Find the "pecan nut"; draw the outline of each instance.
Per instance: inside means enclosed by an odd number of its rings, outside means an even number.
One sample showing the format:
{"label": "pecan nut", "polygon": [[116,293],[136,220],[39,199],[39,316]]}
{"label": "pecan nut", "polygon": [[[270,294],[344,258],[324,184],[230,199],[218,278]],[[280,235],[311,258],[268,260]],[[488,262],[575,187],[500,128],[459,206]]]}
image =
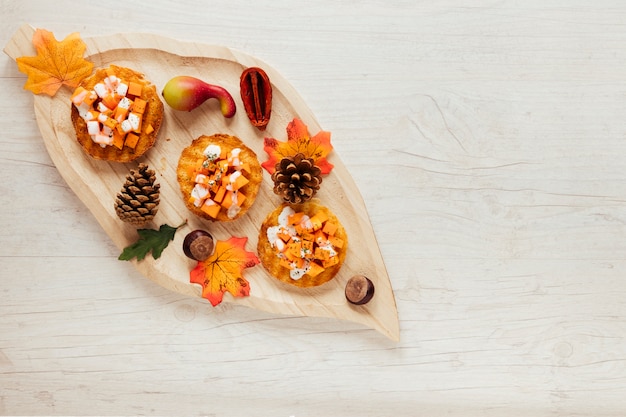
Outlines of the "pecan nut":
{"label": "pecan nut", "polygon": [[252,124],[260,130],[265,130],[271,116],[272,96],[272,87],[269,79],[265,71],[257,67],[250,67],[243,71],[240,78],[240,88],[241,96],[246,113]]}

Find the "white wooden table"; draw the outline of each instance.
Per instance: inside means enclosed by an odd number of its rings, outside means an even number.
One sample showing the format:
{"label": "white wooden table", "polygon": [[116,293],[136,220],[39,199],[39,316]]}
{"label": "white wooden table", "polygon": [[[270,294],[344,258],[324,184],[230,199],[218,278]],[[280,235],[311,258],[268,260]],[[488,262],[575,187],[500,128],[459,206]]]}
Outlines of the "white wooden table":
{"label": "white wooden table", "polygon": [[413,416],[622,416],[626,414],[626,6],[622,1],[428,2],[318,1],[299,6],[287,1],[189,1],[183,8],[167,1],[94,3],[3,0],[0,4],[0,46],[24,23],[52,31],[59,39],[76,30],[85,36],[141,31],[191,41],[224,45],[258,57],[280,71],[308,103],[321,125],[333,133],[333,143],[365,199],[394,289],[401,325],[400,343],[392,342],[373,330],[336,320],[279,316],[225,303],[214,310],[208,303],[164,290],[116,258],[120,253],[62,179],[46,153],[32,110],[33,96],[22,88],[26,78],[5,54],[0,61],[0,414],[287,416]]}

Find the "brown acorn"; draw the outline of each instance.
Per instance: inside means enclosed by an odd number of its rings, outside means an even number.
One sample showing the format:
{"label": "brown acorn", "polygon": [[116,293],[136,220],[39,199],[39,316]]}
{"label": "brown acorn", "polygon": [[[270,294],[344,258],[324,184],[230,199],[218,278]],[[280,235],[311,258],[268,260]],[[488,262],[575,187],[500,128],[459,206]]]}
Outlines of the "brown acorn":
{"label": "brown acorn", "polygon": [[187,257],[194,260],[203,261],[207,259],[213,253],[215,246],[214,240],[210,233],[203,230],[195,230],[187,234],[183,242],[183,251]]}
{"label": "brown acorn", "polygon": [[357,305],[362,305],[367,303],[374,297],[374,285],[370,279],[362,275],[354,275],[347,283],[345,289],[345,295],[347,300],[351,303]]}

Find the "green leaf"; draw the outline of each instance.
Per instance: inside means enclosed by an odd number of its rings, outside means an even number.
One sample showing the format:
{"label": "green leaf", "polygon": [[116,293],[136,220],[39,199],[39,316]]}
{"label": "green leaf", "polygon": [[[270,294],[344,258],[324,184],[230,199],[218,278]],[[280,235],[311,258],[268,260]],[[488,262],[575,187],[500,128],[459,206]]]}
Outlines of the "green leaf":
{"label": "green leaf", "polygon": [[159,230],[149,229],[138,229],[137,232],[140,237],[136,242],[125,248],[118,258],[118,260],[125,260],[127,261],[135,258],[139,261],[143,260],[148,253],[152,252],[152,257],[156,260],[161,256],[162,252],[174,238],[176,231],[187,222],[185,222],[177,227],[172,227],[166,224],[161,225]]}

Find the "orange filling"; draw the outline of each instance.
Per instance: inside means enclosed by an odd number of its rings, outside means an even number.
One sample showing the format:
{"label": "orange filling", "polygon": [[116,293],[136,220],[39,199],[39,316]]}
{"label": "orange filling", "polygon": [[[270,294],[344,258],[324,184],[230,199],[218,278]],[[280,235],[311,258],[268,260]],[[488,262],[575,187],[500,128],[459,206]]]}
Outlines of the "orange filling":
{"label": "orange filling", "polygon": [[[244,174],[249,169],[248,165],[240,163],[239,156],[240,149],[236,148],[227,153],[220,150],[218,154],[205,153],[205,158],[199,160],[196,166],[188,172],[195,182],[189,200],[194,206],[199,208],[213,219],[217,217],[221,209],[226,210],[228,218],[235,218],[246,198],[241,190],[249,181]],[[216,145],[210,145],[207,149],[213,147],[213,151],[220,148]]]}
{"label": "orange filling", "polygon": [[124,146],[135,149],[142,129],[148,134],[154,131],[151,125],[142,126],[142,121],[148,102],[141,98],[142,90],[142,85],[134,82],[127,83],[114,75],[110,70],[105,79],[95,85],[93,89],[88,90],[81,86],[77,87],[71,97],[71,101],[87,124],[88,131],[93,141],[103,147],[112,146],[122,150]]}
{"label": "orange filling", "polygon": [[344,244],[343,240],[335,236],[338,225],[328,219],[324,213],[320,211],[311,217],[302,212],[295,212],[287,206],[279,217],[279,225],[268,228],[268,239],[280,260],[280,264],[289,270],[291,279],[298,279],[305,275],[315,277],[326,269],[338,263],[338,250],[342,248]]}

